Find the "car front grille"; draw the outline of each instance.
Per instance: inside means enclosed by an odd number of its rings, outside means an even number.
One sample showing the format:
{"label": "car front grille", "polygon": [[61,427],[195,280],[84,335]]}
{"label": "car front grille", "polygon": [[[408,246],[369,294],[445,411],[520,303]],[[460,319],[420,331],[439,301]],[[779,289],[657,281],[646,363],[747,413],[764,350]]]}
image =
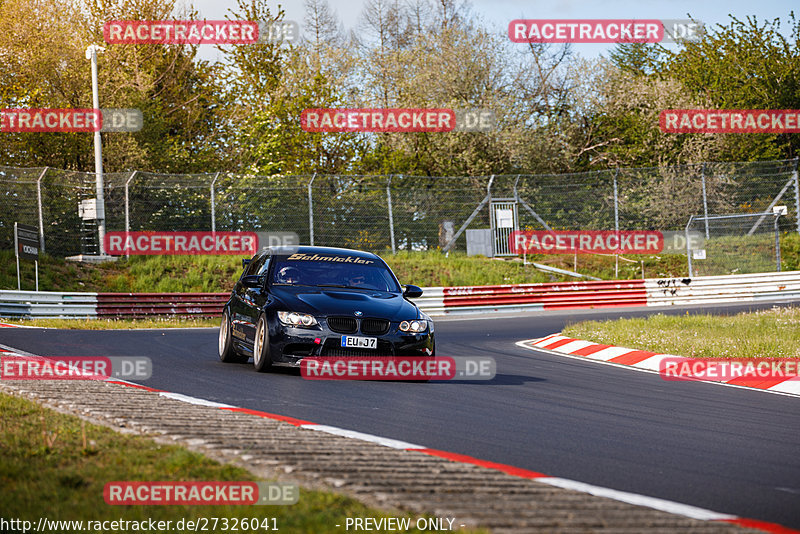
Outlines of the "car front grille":
{"label": "car front grille", "polygon": [[383,335],[389,330],[390,322],[384,319],[366,318],[361,321],[361,333],[368,335]]}
{"label": "car front grille", "polygon": [[332,331],[345,334],[351,334],[357,332],[358,326],[356,318],[346,317],[328,317],[327,322],[328,326]]}

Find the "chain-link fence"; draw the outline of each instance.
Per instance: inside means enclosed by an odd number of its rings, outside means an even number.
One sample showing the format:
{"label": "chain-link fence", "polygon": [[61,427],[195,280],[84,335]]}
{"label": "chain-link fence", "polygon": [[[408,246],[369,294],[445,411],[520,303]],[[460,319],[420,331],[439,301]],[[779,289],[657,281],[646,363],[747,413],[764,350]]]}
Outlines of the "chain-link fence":
{"label": "chain-link fence", "polygon": [[734,274],[758,273],[781,270],[779,236],[779,227],[780,215],[772,212],[761,213],[722,215],[692,216],[686,226],[687,236],[692,233],[700,238],[696,245],[687,237],[687,252],[689,276],[708,276]]}
{"label": "chain-link fence", "polygon": [[[798,185],[797,160],[738,163],[710,163],[652,168],[621,169],[558,175],[507,175],[472,177],[366,176],[262,176],[221,173],[168,175],[138,171],[104,174],[106,231],[179,231],[202,230],[237,231],[288,231],[298,233],[301,243],[375,250],[466,249],[465,229],[491,227],[489,203],[506,199],[517,203],[520,229],[617,230],[683,230],[692,215],[770,212],[775,205],[787,206],[787,214],[780,217],[780,232],[799,231],[800,191]],[[95,174],[44,168],[0,168],[0,249],[12,249],[14,221],[39,227],[42,232],[42,249],[53,256],[98,252],[96,223],[79,218],[78,203],[95,196]],[[441,229],[448,220],[458,232],[443,239]]]}

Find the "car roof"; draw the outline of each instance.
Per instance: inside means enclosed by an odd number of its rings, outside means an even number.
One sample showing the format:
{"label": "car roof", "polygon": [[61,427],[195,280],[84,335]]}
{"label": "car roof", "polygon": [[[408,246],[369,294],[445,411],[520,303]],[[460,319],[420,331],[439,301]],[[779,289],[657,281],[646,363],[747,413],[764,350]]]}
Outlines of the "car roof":
{"label": "car roof", "polygon": [[280,256],[286,256],[297,253],[306,254],[332,254],[356,256],[357,257],[374,259],[378,257],[375,253],[343,248],[315,246],[272,246],[267,248],[271,255]]}

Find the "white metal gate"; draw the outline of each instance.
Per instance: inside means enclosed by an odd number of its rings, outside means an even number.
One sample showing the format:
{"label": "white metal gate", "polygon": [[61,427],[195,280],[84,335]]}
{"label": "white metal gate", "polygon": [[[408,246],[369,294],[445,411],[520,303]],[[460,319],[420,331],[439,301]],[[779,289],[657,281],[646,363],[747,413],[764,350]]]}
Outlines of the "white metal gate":
{"label": "white metal gate", "polygon": [[494,246],[494,256],[512,256],[510,249],[510,236],[511,232],[518,230],[518,221],[517,202],[513,199],[498,199],[492,201],[490,205],[490,217]]}

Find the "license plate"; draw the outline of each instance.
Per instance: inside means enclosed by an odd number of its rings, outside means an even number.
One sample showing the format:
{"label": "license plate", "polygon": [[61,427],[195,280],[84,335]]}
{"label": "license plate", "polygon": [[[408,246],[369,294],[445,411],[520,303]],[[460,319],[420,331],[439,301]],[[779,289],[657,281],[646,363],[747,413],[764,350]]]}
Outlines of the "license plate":
{"label": "license plate", "polygon": [[342,336],[341,341],[341,346],[349,348],[358,348],[377,349],[377,338],[369,337]]}

